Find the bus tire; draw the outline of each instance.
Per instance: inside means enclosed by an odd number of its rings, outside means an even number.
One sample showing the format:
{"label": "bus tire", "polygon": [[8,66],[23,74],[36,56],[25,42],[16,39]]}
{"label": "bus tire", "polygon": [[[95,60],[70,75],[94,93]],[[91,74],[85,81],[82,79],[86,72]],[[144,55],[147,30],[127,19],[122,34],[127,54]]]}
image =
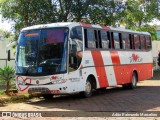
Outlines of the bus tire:
{"label": "bus tire", "polygon": [[137,74],[134,72],[133,71],[131,82],[127,84],[123,84],[122,87],[123,85],[123,89],[132,89],[136,88],[138,79]]}
{"label": "bus tire", "polygon": [[131,90],[132,89],[136,88],[138,79],[137,75],[134,71],[132,75],[131,84],[130,82],[128,86]]}
{"label": "bus tire", "polygon": [[91,82],[91,79],[89,77],[86,82],[85,89],[85,91],[81,92],[80,93],[81,96],[85,98],[91,97],[92,95],[93,90],[93,86]]}
{"label": "bus tire", "polygon": [[49,100],[49,99],[53,99],[53,94],[43,94],[42,97],[43,95],[44,99]]}

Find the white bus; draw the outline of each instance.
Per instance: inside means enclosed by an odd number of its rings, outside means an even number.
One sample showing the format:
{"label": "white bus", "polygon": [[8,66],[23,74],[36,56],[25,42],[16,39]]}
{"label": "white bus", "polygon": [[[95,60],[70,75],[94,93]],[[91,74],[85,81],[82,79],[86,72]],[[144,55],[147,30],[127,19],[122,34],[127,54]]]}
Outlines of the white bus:
{"label": "white bus", "polygon": [[106,89],[107,87],[121,85],[125,88],[130,88],[132,89],[136,87],[138,81],[145,80],[151,77],[153,73],[152,68],[151,41],[151,37],[149,33],[145,32],[139,32],[118,28],[114,28],[106,26],[94,25],[83,23],[68,22],[64,23],[55,23],[42,25],[38,25],[29,27],[22,29],[18,40],[16,56],[16,78],[17,88],[19,92],[32,94],[37,93],[42,94],[46,100],[53,97],[53,95],[60,94],[68,94],[79,93],[86,97],[91,97],[93,90],[100,89]]}

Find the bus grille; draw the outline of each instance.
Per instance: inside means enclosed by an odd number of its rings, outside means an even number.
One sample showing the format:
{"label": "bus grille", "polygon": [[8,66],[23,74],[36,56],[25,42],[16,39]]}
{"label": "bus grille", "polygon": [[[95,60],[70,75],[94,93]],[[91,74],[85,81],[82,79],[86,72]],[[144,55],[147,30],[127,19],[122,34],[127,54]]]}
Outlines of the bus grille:
{"label": "bus grille", "polygon": [[28,93],[31,94],[37,93],[42,94],[50,94],[51,93],[49,89],[47,88],[42,87],[40,88],[29,88]]}

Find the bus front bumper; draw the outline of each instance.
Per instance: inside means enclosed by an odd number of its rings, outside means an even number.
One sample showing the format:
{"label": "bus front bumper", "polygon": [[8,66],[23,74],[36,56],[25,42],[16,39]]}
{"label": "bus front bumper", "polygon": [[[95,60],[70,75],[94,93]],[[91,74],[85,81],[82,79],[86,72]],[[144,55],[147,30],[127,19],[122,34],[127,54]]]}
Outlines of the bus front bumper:
{"label": "bus front bumper", "polygon": [[51,85],[33,85],[29,86],[25,85],[17,85],[18,91],[18,93],[22,93],[23,94],[27,93],[28,95],[28,93],[31,94],[68,94],[71,92],[67,89],[69,88],[65,85],[67,84],[61,84],[57,85],[59,84],[53,85],[53,84]]}

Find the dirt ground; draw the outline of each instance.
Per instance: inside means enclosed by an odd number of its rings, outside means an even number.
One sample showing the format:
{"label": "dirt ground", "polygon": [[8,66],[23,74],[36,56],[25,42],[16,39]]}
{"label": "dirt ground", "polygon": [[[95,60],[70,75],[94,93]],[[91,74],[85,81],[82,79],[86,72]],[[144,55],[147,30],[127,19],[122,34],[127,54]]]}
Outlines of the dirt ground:
{"label": "dirt ground", "polygon": [[[44,119],[44,120],[49,119],[60,120],[64,119],[71,120],[92,120],[101,119],[112,120],[110,119],[119,120],[132,120],[136,119],[141,120],[160,120],[160,117],[127,117],[112,117],[107,115],[109,110],[109,112],[129,112],[136,111],[140,112],[147,111],[154,112],[154,111],[158,112],[159,115],[160,113],[160,80],[146,80],[138,83],[138,87],[136,89],[132,90],[124,90],[119,86],[115,88],[109,88],[105,91],[96,91],[92,97],[88,98],[82,98],[78,95],[64,96],[58,96],[56,97],[51,100],[45,100],[41,97],[42,98],[36,98],[29,100],[26,101],[22,103],[11,103],[6,105],[0,106],[0,110],[3,111],[19,111],[19,112],[23,111],[27,111],[42,112],[42,117],[38,117],[32,118],[37,120]],[[23,118],[19,117],[13,118],[2,117],[3,120],[14,119],[31,119],[29,118]],[[44,117],[45,115],[51,116],[53,117]],[[58,112],[58,116],[54,113]],[[88,116],[87,112],[91,113]],[[83,110],[84,114],[80,112]],[[100,113],[101,115],[104,111],[104,113],[101,117]],[[45,113],[41,111],[45,111],[47,113]],[[66,112],[69,111],[69,113]],[[87,111],[86,113],[84,112]]]}

